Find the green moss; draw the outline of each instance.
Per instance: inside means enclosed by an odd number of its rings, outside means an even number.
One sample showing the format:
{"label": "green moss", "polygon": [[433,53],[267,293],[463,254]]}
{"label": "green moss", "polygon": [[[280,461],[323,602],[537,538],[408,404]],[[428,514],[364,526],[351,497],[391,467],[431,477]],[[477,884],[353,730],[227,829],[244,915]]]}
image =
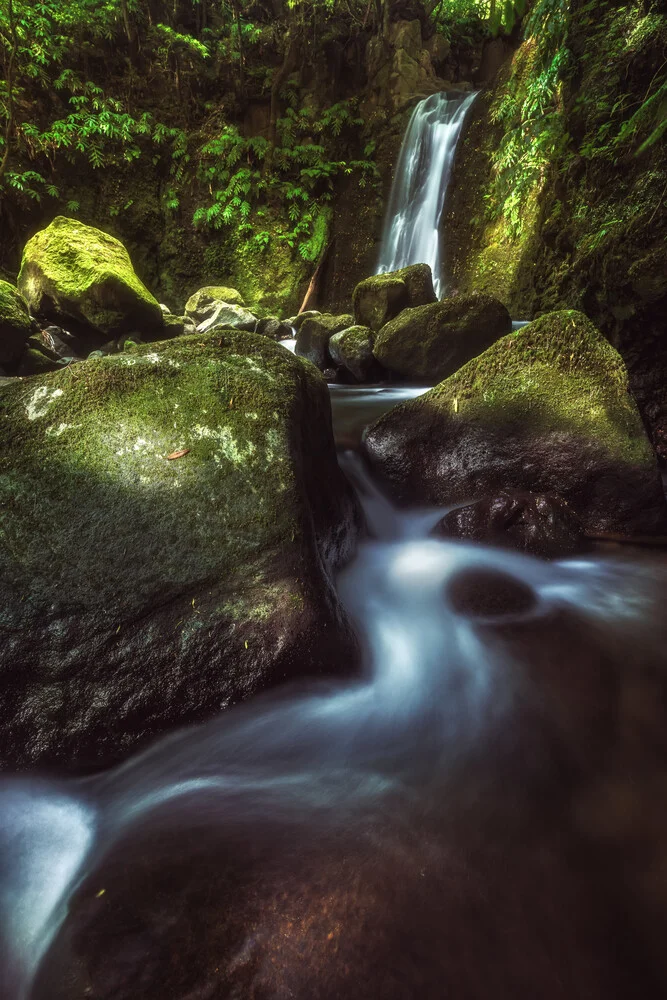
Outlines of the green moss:
{"label": "green moss", "polygon": [[[241,592],[268,584],[263,569],[280,552],[291,551],[297,566],[303,546],[309,544],[307,522],[302,516],[302,471],[291,453],[304,399],[326,397],[314,368],[265,338],[231,331],[136,347],[131,353],[92,360],[6,389],[0,401],[3,439],[13,442],[0,458],[1,539],[19,557],[10,563],[26,585],[40,584],[55,594],[64,587],[71,601],[102,600],[117,607],[128,593],[136,600],[154,593],[155,576],[181,590],[208,570],[219,588],[221,563],[225,568],[224,590]],[[77,525],[75,538],[50,529],[50,520],[57,505],[60,523]],[[146,543],[138,553],[131,540],[144,531]],[[68,559],[67,546],[76,544],[78,560]],[[284,563],[286,577],[297,568]],[[167,458],[180,450],[187,453],[176,459]],[[101,546],[105,559],[96,558]]]}
{"label": "green moss", "polygon": [[518,331],[504,337],[422,398],[426,406],[434,404],[451,412],[456,419],[502,428],[504,420],[515,425],[518,413],[532,428],[571,431],[594,440],[612,457],[624,463],[654,466],[655,459],[637,410],[628,392],[627,372],[621,358],[585,316],[574,311],[562,311],[544,316]]}
{"label": "green moss", "polygon": [[18,280],[19,288],[34,312],[50,319],[71,318],[83,321],[104,334],[122,332],[128,325],[162,325],[161,312],[157,301],[137,277],[128,254],[121,242],[106,233],[69,218],[57,217],[47,228],[39,232],[26,244]]}

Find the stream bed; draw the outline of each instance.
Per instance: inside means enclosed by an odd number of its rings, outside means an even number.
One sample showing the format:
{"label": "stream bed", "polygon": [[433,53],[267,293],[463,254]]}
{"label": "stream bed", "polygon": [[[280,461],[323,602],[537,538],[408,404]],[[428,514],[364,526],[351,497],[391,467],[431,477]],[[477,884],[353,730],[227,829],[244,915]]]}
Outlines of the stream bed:
{"label": "stream bed", "polygon": [[[0,782],[0,994],[9,1000],[270,998],[388,1000],[647,997],[660,991],[658,972],[643,924],[643,893],[634,890],[635,869],[598,793],[611,782],[636,786],[663,761],[662,711],[658,711],[666,635],[667,564],[659,555],[611,547],[552,564],[515,553],[429,536],[442,510],[397,511],[370,479],[356,449],[366,424],[420,388],[334,386],[330,391],[341,463],[359,493],[369,531],[338,581],[339,592],[363,644],[364,674],[356,683],[301,685],[258,698],[205,724],[174,733],[109,773],[66,783],[19,778]],[[643,857],[651,857],[650,830]]]}

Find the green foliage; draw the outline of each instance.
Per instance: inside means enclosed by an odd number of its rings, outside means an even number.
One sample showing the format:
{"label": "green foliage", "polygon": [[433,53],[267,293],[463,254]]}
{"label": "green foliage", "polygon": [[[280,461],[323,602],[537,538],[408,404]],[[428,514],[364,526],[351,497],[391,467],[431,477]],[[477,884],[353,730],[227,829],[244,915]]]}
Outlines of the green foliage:
{"label": "green foliage", "polygon": [[373,146],[367,145],[361,158],[340,159],[331,157],[334,148],[359,146],[359,135],[363,122],[356,116],[356,102],[351,100],[325,108],[318,114],[306,106],[299,110],[289,107],[277,124],[279,143],[268,160],[270,144],[263,136],[243,137],[236,126],[222,123],[217,134],[202,145],[196,155],[197,177],[210,192],[210,201],[196,209],[193,222],[197,225],[215,229],[234,225],[239,234],[254,238],[258,246],[267,246],[269,242],[262,224],[264,206],[270,204],[281,208],[286,229],[275,237],[298,249],[304,259],[313,260],[318,257],[322,230],[328,217],[323,208],[331,201],[336,181],[341,177],[355,174],[360,187],[378,177],[378,170],[372,158]]}

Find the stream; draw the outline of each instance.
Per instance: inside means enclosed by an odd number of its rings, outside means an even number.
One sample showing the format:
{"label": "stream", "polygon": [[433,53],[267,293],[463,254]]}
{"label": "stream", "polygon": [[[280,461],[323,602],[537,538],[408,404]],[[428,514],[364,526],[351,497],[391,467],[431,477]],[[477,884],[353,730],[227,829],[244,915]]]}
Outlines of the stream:
{"label": "stream", "polygon": [[[109,773],[66,783],[19,778],[0,781],[0,995],[8,1000],[55,1000],[89,995],[112,998],[296,997],[301,998],[548,998],[649,996],[655,986],[617,878],[616,856],[600,852],[578,809],[623,744],[617,697],[628,673],[649,671],[664,662],[666,566],[654,554],[628,555],[617,548],[551,564],[515,553],[429,537],[441,510],[396,510],[370,479],[354,446],[367,423],[420,388],[334,386],[331,395],[341,463],[361,498],[368,530],[353,562],[339,575],[338,592],[356,627],[364,649],[364,674],[356,683],[307,685],[262,696],[205,724],[171,734]],[[474,595],[480,588],[498,594],[496,605],[478,607]],[[89,957],[87,978],[76,979],[80,953]]]}

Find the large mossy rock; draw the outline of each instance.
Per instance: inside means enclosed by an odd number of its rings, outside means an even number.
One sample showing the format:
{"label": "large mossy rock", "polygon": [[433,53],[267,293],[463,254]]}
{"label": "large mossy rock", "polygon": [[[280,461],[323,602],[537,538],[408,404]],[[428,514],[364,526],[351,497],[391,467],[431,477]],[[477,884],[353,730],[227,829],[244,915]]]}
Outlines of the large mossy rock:
{"label": "large mossy rock", "polygon": [[34,315],[69,328],[74,325],[78,333],[103,340],[134,330],[148,338],[151,332],[162,327],[163,315],[159,304],[137,276],[125,247],[115,238],[97,229],[67,217],[57,217],[50,225],[29,240],[24,250],[18,281],[19,288]]}
{"label": "large mossy rock", "polygon": [[0,364],[7,364],[11,365],[18,361],[31,332],[31,322],[27,304],[17,289],[8,282],[0,280]]}
{"label": "large mossy rock", "polygon": [[511,317],[503,304],[493,297],[483,294],[474,293],[470,295],[452,297],[439,302],[407,309],[383,326],[376,338],[373,350],[376,358],[382,366],[405,378],[430,384],[438,382],[446,378],[511,330]]}
{"label": "large mossy rock", "polygon": [[311,316],[300,324],[297,330],[295,352],[298,356],[305,357],[323,371],[331,366],[332,362],[328,347],[331,337],[337,333],[353,325],[353,318],[350,314],[335,315],[323,313]]}
{"label": "large mossy rock", "polygon": [[651,532],[665,530],[665,504],[654,455],[635,404],[628,392],[626,371],[622,359],[584,315],[570,310],[547,315],[501,340],[428,393],[394,408],[369,427],[364,444],[373,468],[385,478],[394,496],[403,503],[447,504],[464,502],[506,489],[559,494],[581,518],[588,531]]}
{"label": "large mossy rock", "polygon": [[0,397],[0,561],[0,683],[3,693],[0,739],[1,767],[53,765],[70,770],[107,765],[168,728],[211,716],[225,706],[289,677],[337,672],[354,662],[356,648],[331,586],[328,572],[349,555],[356,525],[356,504],[335,459],[328,391],[314,368],[270,340],[253,334],[217,330],[209,336],[201,334],[134,348],[133,353],[85,361],[67,370],[5,387]]}
{"label": "large mossy rock", "polygon": [[185,315],[193,320],[196,326],[210,317],[221,302],[230,305],[244,306],[245,302],[240,292],[236,289],[225,286],[206,286],[191,295],[185,306]]}
{"label": "large mossy rock", "polygon": [[375,332],[405,309],[437,302],[433,286],[431,270],[428,264],[415,264],[397,271],[373,276],[364,280],[357,285],[353,293],[353,306],[356,325],[368,326]]}

